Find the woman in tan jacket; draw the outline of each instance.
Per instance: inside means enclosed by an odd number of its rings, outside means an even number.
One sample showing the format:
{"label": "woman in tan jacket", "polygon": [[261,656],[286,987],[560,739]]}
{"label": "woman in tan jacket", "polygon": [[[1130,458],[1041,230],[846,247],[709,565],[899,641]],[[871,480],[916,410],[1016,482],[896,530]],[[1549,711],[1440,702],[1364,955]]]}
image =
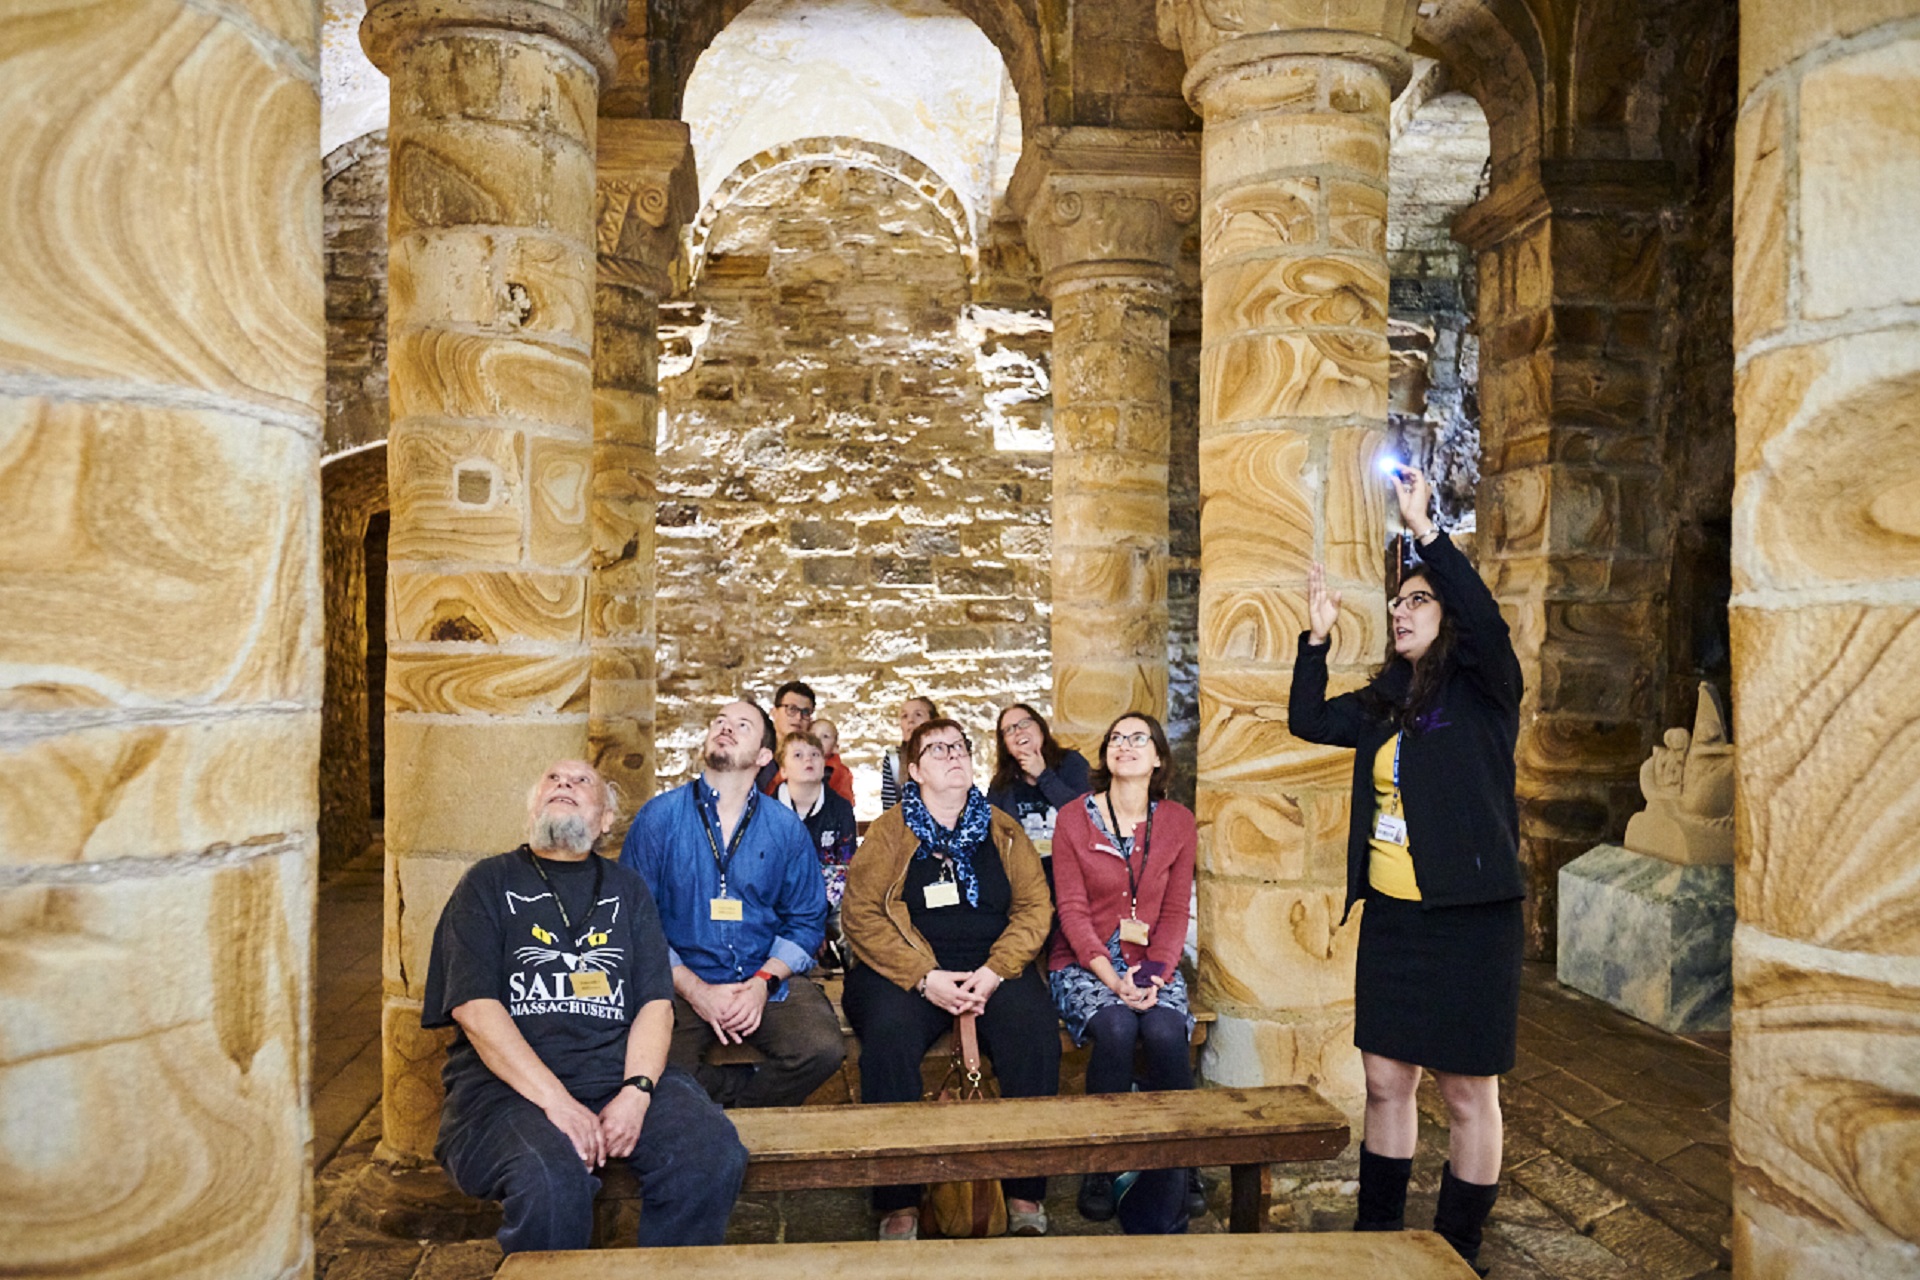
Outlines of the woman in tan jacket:
{"label": "woman in tan jacket", "polygon": [[[875,820],[850,867],[842,908],[843,931],[857,963],[846,979],[844,1008],[861,1043],[860,1084],[863,1102],[905,1102],[921,1097],[921,1057],[960,1013],[976,1013],[980,1043],[1006,1097],[1051,1096],[1057,1092],[1060,1051],[1055,1014],[1045,980],[1034,963],[1051,928],[1052,906],[1038,854],[1017,822],[989,805],[973,782],[972,743],[956,721],[935,718],[916,728],[903,753],[908,778],[900,805]],[[1045,1178],[1004,1179],[1010,1233],[1038,1236],[1046,1231]],[[916,1239],[919,1186],[875,1187],[881,1240]]]}

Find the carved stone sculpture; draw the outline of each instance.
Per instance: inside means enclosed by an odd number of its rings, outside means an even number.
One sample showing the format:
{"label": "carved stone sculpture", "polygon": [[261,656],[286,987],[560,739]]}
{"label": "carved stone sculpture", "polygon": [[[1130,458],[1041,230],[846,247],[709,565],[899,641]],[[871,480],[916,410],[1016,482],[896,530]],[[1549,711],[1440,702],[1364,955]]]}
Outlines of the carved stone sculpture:
{"label": "carved stone sculpture", "polygon": [[1629,820],[1624,843],[1628,849],[1682,865],[1725,865],[1733,862],[1734,841],[1733,818],[1735,750],[1728,738],[1725,715],[1716,690],[1709,684],[1701,683],[1693,732],[1678,727],[1669,729],[1639,773],[1647,808]]}

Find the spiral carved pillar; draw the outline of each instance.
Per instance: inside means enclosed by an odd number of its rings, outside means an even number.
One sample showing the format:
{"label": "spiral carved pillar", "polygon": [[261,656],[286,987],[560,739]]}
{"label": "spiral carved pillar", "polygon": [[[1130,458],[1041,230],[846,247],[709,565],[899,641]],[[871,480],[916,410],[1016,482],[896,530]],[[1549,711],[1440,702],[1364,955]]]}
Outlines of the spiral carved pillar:
{"label": "spiral carved pillar", "polygon": [[1096,758],[1099,734],[1120,714],[1139,709],[1165,719],[1168,678],[1168,454],[1170,415],[1168,345],[1176,253],[1198,210],[1198,151],[1191,136],[1086,128],[1046,130],[1031,141],[1028,161],[1009,196],[1025,216],[1028,242],[1041,263],[1053,317],[1052,726],[1058,737]]}
{"label": "spiral carved pillar", "polygon": [[600,87],[613,68],[606,30],[622,4],[572,6],[493,0],[375,0],[362,27],[362,44],[391,79],[389,565],[386,785],[387,910],[383,1014],[385,1151],[397,1157],[426,1157],[437,1131],[443,1035],[418,1028],[428,948],[441,907],[466,865],[521,839],[526,789],[548,761],[587,755],[590,655],[586,631],[593,433],[592,374],[596,117]]}
{"label": "spiral carved pillar", "polygon": [[1212,26],[1213,6],[1193,0],[1161,0],[1161,38],[1187,56],[1186,94],[1203,118],[1201,219],[1202,331],[1200,431],[1201,546],[1198,783],[1200,984],[1220,1017],[1205,1060],[1209,1078],[1225,1083],[1309,1083],[1357,1114],[1365,1091],[1352,1041],[1352,966],[1357,927],[1341,928],[1351,753],[1308,746],[1286,732],[1286,704],[1296,637],[1304,627],[1307,565],[1318,559],[1347,599],[1331,657],[1334,691],[1355,686],[1382,650],[1385,491],[1372,467],[1386,424],[1388,368],[1385,234],[1389,104],[1408,74],[1413,3],[1314,4],[1315,30],[1288,30],[1298,6],[1259,0],[1239,6],[1233,31]]}
{"label": "spiral carved pillar", "polygon": [[683,122],[609,118],[600,120],[596,221],[598,273],[595,291],[592,552],[588,618],[592,658],[589,759],[623,791],[623,824],[654,791],[656,442],[658,422],[658,305],[672,290],[672,270],[680,251],[680,229],[697,209],[697,185],[687,127]]}

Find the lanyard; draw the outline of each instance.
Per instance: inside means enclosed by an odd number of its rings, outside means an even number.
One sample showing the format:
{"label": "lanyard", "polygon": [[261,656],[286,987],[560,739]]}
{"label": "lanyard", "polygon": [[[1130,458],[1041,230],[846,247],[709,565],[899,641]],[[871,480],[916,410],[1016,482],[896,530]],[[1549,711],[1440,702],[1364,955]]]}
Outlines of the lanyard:
{"label": "lanyard", "polygon": [[[1144,826],[1144,835],[1133,843],[1140,853],[1139,878],[1143,878],[1150,853],[1151,834],[1155,805],[1150,799]],[[1137,881],[1132,857],[1123,857],[1127,870],[1129,882],[1130,917],[1137,920]],[[1119,824],[1110,791],[1106,797],[1113,828],[1112,834],[1117,846],[1121,838],[1118,831]]]}
{"label": "lanyard", "polygon": [[[561,895],[541,864],[541,859],[528,847],[528,856],[533,868],[551,892],[566,930],[569,943],[574,941],[574,927]],[[589,853],[596,864],[591,892],[584,923],[590,923],[592,915],[599,901],[607,861],[596,854]]]}
{"label": "lanyard", "polygon": [[[714,825],[708,823],[705,804],[698,805],[703,832],[706,836],[719,877],[719,897],[726,898],[731,864],[757,808],[759,793],[757,788],[750,793],[744,810],[723,858]],[[716,798],[715,822],[718,818]]]}

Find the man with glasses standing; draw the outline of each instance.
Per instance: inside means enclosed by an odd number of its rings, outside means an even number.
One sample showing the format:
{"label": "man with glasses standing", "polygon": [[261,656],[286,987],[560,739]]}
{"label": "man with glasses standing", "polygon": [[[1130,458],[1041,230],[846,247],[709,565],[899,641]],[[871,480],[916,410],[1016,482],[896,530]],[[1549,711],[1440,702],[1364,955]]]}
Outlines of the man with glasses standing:
{"label": "man with glasses standing", "polygon": [[[639,812],[626,838],[620,862],[640,874],[654,895],[670,952],[674,991],[674,1026],[668,1062],[691,1073],[723,1107],[799,1105],[839,1068],[845,1049],[837,1015],[823,994],[804,975],[822,942],[828,902],[805,826],[788,808],[764,797],[755,786],[756,775],[774,760],[774,722],[754,703],[739,700],[722,708],[707,727],[700,774],[684,786],[656,797]],[[718,1067],[702,1061],[713,1044],[749,1043],[766,1057],[761,1064]]]}

